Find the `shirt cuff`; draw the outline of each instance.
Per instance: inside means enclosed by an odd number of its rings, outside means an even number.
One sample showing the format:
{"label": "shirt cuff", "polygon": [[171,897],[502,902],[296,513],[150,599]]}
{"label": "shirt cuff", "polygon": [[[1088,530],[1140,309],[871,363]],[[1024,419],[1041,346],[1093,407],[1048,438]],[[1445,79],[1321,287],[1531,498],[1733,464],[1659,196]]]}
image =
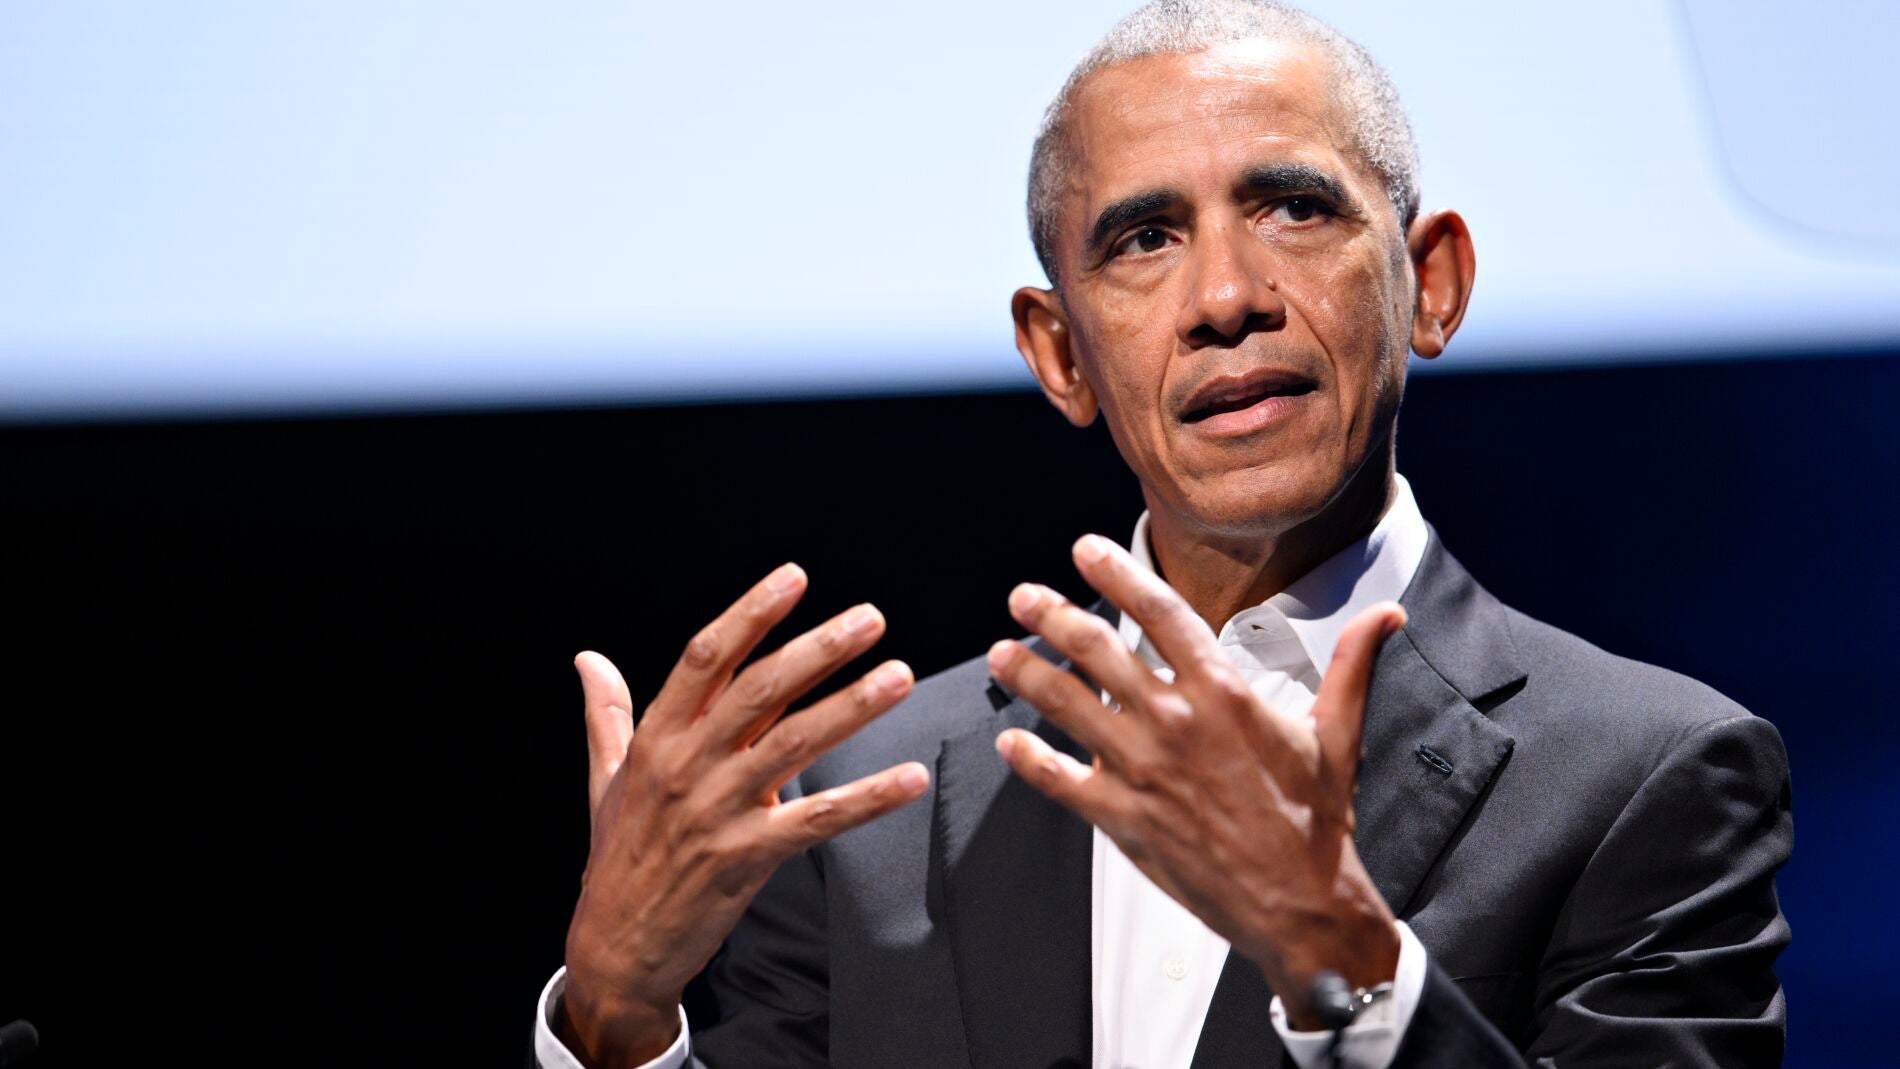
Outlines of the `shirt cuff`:
{"label": "shirt cuff", "polygon": [[[543,989],[536,1018],[534,1038],[534,1055],[539,1069],[586,1069],[582,1062],[556,1037],[553,1028],[554,1015],[560,1010],[559,1002],[565,987],[565,967],[557,971]],[[672,1046],[655,1058],[638,1069],[684,1069],[690,1058],[690,1037],[685,1011],[681,1006],[679,1034]]]}
{"label": "shirt cuff", "polygon": [[[1393,984],[1392,997],[1373,1003],[1344,1030],[1340,1066],[1350,1069],[1387,1069],[1394,1059],[1422,995],[1427,968],[1427,952],[1404,921],[1394,921],[1402,943]],[[1281,999],[1276,995],[1271,1002],[1271,1020],[1288,1054],[1301,1069],[1324,1069],[1333,1034],[1329,1031],[1303,1032],[1289,1028]]]}

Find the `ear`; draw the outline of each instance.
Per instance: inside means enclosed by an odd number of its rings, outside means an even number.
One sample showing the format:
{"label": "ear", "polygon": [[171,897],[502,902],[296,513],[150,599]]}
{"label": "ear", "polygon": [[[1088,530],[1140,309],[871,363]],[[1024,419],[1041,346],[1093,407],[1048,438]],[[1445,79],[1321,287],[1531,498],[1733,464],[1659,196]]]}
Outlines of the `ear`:
{"label": "ear", "polygon": [[1096,417],[1098,405],[1091,386],[1080,373],[1074,358],[1069,321],[1059,294],[1053,289],[1023,287],[1014,293],[1011,303],[1017,347],[1048,400],[1076,427],[1088,426]]}
{"label": "ear", "polygon": [[1416,218],[1407,233],[1408,254],[1418,283],[1410,347],[1422,358],[1438,357],[1462,320],[1471,292],[1475,271],[1475,255],[1469,230],[1460,214],[1446,209]]}

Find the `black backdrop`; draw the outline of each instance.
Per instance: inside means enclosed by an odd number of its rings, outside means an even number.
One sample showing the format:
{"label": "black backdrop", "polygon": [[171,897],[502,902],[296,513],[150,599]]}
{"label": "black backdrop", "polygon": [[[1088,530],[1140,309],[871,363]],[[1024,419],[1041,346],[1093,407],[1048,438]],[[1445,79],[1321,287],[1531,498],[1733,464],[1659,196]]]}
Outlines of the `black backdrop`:
{"label": "black backdrop", "polygon": [[[1079,595],[1067,545],[1086,529],[1125,539],[1140,503],[1104,432],[1076,433],[1027,393],[604,410],[0,429],[0,601],[12,626],[0,662],[0,1022],[25,1015],[42,1027],[44,1066],[98,1065],[181,1053],[207,1064],[519,1064],[537,990],[556,964],[585,849],[583,748],[572,653],[595,646],[622,663],[636,692],[651,690],[692,628],[779,560],[798,559],[814,578],[796,627],[864,598],[877,601],[892,623],[880,650],[927,673],[973,655],[1012,630],[1002,604],[1011,583],[1037,577]],[[1505,600],[1616,651],[1697,675],[1778,724],[1793,756],[1797,847],[1780,885],[1796,938],[1780,969],[1790,997],[1791,1066],[1896,1064],[1886,1021],[1900,929],[1886,895],[1896,886],[1895,709],[1885,677],[1896,665],[1900,455],[1889,410],[1900,397],[1900,356],[1858,356],[1415,378],[1401,423],[1400,465],[1453,552]]]}

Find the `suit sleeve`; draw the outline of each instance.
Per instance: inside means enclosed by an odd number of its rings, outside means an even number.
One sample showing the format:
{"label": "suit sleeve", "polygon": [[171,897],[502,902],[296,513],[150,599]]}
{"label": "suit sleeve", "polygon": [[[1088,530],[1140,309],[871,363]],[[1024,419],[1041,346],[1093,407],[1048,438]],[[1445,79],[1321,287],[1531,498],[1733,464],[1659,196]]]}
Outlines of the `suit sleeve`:
{"label": "suit sleeve", "polygon": [[[819,853],[812,849],[786,860],[761,889],[721,950],[688,993],[687,1011],[692,1023],[692,1066],[713,1069],[767,1065],[819,1069],[828,1065],[829,999],[825,889]],[[783,792],[787,801],[800,793],[796,779]]]}
{"label": "suit sleeve", "polygon": [[1772,876],[1790,855],[1792,836],[1787,760],[1779,735],[1767,721],[1745,715],[1703,724],[1680,738],[1631,798],[1596,850],[1561,910],[1537,977],[1534,1018],[1521,1055],[1432,962],[1418,1008],[1394,1064],[1422,1069],[1527,1065],[1556,1067],[1643,1065],[1747,1067],[1780,1065],[1785,1038],[1785,1005],[1772,965],[1791,935],[1776,899]]}

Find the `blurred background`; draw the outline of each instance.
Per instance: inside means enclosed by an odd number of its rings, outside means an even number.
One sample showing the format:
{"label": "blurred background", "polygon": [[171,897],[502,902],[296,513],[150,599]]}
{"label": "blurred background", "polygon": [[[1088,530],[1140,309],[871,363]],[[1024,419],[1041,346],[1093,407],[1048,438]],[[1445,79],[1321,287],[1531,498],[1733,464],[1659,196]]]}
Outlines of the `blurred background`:
{"label": "blurred background", "polygon": [[[598,647],[650,691],[690,632],[774,563],[797,558],[814,579],[794,627],[871,598],[892,621],[880,651],[935,672],[1013,632],[1002,597],[1024,577],[1080,592],[1066,548],[1084,530],[1125,538],[1141,505],[1102,428],[1073,432],[1028,389],[1005,309],[1015,286],[1041,282],[1022,219],[1028,149],[1043,108],[1074,62],[1130,2],[766,5],[246,3],[17,0],[0,8],[0,589],[13,628],[0,659],[0,1020],[34,1019],[47,1066],[100,1064],[180,1051],[209,1063],[518,1064],[539,988],[556,966],[585,851],[584,754],[572,653]],[[1900,140],[1899,7],[1873,0],[1818,0],[1799,15],[1759,0],[1617,0],[1581,5],[1313,3],[1392,70],[1419,134],[1425,207],[1463,211],[1479,249],[1475,303],[1445,358],[1413,366],[1399,461],[1449,548],[1504,600],[1606,647],[1701,678],[1778,725],[1793,760],[1797,850],[1779,885],[1796,937],[1782,960],[1793,1066],[1900,1065],[1882,1026],[1900,926],[1884,896],[1897,880],[1894,700],[1900,485]]]}

